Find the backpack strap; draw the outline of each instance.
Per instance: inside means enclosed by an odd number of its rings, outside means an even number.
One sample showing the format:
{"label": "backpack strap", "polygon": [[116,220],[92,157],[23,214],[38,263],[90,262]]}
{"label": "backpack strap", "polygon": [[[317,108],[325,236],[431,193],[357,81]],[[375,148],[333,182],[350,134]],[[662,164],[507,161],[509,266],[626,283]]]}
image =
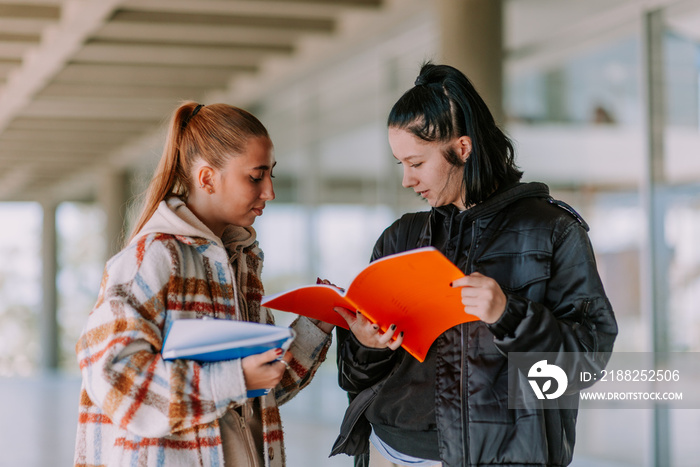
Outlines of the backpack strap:
{"label": "backpack strap", "polygon": [[399,227],[397,235],[397,252],[405,251],[428,245],[419,244],[421,241],[429,238],[430,226],[431,211],[421,211],[413,213],[406,214],[399,219]]}
{"label": "backpack strap", "polygon": [[565,202],[560,200],[555,199],[550,197],[546,200],[551,204],[560,208],[564,210],[574,217],[583,227],[587,231],[589,231],[589,226],[582,217],[575,209]]}

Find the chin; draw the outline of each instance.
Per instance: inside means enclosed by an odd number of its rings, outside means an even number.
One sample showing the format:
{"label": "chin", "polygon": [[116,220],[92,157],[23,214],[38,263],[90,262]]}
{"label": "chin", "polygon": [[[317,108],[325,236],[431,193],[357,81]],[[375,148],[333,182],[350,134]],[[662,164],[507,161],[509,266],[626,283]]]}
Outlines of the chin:
{"label": "chin", "polygon": [[230,225],[233,225],[239,227],[248,227],[252,226],[255,220],[255,218],[251,219],[237,219],[237,220],[230,223]]}

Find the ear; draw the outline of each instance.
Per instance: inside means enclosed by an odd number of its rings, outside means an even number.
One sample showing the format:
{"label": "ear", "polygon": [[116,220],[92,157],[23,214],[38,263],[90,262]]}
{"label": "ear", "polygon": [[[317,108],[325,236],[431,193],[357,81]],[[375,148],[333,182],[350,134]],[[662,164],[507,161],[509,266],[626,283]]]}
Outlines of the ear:
{"label": "ear", "polygon": [[195,180],[197,187],[202,188],[209,192],[209,193],[213,193],[214,188],[215,170],[209,166],[205,165],[202,165],[196,169],[196,176]]}
{"label": "ear", "polygon": [[469,157],[472,151],[472,141],[470,137],[466,136],[462,136],[457,139],[457,153],[462,161],[465,162]]}

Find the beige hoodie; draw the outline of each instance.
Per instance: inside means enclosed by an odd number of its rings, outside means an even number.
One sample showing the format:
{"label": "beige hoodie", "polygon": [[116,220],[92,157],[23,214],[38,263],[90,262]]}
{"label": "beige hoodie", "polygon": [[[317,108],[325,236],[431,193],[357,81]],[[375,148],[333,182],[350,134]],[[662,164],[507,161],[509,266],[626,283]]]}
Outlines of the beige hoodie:
{"label": "beige hoodie", "polygon": [[[129,244],[136,242],[138,238],[148,234],[159,233],[195,238],[203,238],[226,250],[235,275],[234,285],[234,294],[237,304],[236,317],[247,321],[247,305],[243,296],[239,292],[238,285],[247,272],[247,265],[245,261],[238,261],[242,250],[256,243],[256,231],[251,227],[244,227],[229,225],[224,231],[221,239],[217,236],[190,210],[182,199],[174,196],[161,202],[153,215]],[[261,257],[262,252],[256,244],[253,252]]]}

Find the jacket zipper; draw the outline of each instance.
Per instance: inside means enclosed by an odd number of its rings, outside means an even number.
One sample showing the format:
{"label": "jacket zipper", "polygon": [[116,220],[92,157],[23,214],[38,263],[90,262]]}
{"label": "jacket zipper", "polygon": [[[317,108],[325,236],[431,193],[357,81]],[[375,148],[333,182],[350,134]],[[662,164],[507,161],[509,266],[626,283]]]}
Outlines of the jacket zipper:
{"label": "jacket zipper", "polygon": [[[236,414],[239,416],[235,417],[238,419],[243,439],[245,440],[245,444],[247,448],[248,454],[248,458],[250,461],[252,466],[258,465],[257,459],[258,457],[255,448],[253,439],[251,434],[248,428],[246,419],[248,415],[240,415]],[[247,404],[242,406],[242,412],[249,410]]]}

